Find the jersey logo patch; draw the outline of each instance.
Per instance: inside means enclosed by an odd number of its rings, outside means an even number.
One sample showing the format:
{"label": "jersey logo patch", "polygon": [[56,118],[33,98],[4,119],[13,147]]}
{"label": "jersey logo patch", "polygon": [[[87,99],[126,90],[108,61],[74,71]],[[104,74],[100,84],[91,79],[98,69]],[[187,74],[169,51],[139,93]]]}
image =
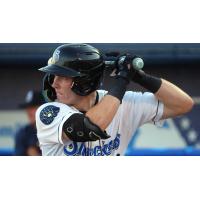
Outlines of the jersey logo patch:
{"label": "jersey logo patch", "polygon": [[41,110],[40,115],[40,120],[46,125],[48,125],[52,123],[55,117],[56,117],[60,110],[60,108],[52,105],[48,105],[50,106],[47,106]]}

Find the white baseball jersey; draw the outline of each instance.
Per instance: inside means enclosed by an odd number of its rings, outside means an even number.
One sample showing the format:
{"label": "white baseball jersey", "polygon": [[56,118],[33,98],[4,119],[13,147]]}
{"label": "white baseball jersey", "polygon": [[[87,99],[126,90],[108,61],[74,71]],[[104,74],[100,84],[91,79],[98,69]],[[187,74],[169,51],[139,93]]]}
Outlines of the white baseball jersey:
{"label": "white baseball jersey", "polygon": [[[36,118],[37,134],[42,152],[42,155],[59,156],[68,155],[66,156],[78,155],[87,156],[85,155],[93,156],[97,156],[120,155],[124,155],[130,140],[137,128],[146,123],[151,122],[155,124],[159,124],[163,113],[163,103],[159,102],[153,94],[148,92],[144,93],[138,92],[127,91],[124,96],[122,103],[119,108],[115,116],[109,126],[107,127],[106,132],[111,136],[109,139],[92,142],[74,142],[70,140],[63,142],[62,137],[62,128],[64,123],[73,113],[81,113],[73,107],[70,107],[64,104],[56,102],[46,103],[39,107],[36,113]],[[103,90],[98,90],[99,98],[99,102],[107,92]]]}

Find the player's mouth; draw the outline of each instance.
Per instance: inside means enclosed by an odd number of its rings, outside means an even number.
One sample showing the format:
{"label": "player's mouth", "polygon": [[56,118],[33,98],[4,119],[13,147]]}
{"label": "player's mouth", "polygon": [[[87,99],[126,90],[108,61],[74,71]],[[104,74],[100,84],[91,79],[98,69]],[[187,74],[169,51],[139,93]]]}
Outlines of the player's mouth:
{"label": "player's mouth", "polygon": [[63,96],[63,94],[57,91],[56,92],[57,97],[60,96],[58,97]]}

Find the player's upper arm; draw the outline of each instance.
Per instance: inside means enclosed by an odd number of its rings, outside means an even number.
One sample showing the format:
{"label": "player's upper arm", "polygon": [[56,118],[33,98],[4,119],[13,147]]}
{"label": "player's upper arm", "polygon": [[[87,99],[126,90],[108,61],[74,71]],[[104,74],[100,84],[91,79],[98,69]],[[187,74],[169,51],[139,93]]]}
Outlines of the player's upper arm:
{"label": "player's upper arm", "polygon": [[192,101],[188,100],[191,101],[187,104],[186,102],[186,106],[182,105],[181,105],[179,109],[178,106],[176,108],[167,106],[168,105],[164,105],[164,109],[162,117],[162,119],[166,119],[176,117],[184,114],[188,112],[192,109],[193,105],[193,101],[191,100]]}
{"label": "player's upper arm", "polygon": [[127,113],[129,113],[129,120],[126,119],[126,121],[123,123],[127,124],[127,120],[130,123],[130,126],[140,126],[146,123],[151,122],[157,123],[161,118],[163,114],[163,103],[159,101],[158,100],[155,96],[154,94],[147,92],[143,93],[139,92],[127,92],[125,97],[124,102],[123,108],[124,116],[127,116]]}
{"label": "player's upper arm", "polygon": [[142,101],[143,111],[143,123],[147,123],[148,122],[156,124],[160,124],[160,120],[162,120],[162,118],[164,110],[164,106],[162,102],[158,100],[154,94],[147,92],[145,92],[143,97],[144,97]]}
{"label": "player's upper arm", "polygon": [[164,106],[164,111],[163,112],[162,119],[167,119],[168,118],[175,117],[176,116],[173,110],[174,109],[171,109],[166,106]]}

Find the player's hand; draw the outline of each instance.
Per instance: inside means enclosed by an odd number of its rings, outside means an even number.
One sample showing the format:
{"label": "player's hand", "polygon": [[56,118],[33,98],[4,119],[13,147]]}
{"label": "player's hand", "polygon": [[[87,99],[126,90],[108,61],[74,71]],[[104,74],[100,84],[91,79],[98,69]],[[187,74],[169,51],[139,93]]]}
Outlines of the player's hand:
{"label": "player's hand", "polygon": [[123,55],[125,56],[119,56],[115,64],[116,65],[114,71],[110,74],[111,78],[110,85],[111,86],[109,90],[108,91],[108,95],[114,96],[114,97],[118,98],[121,103],[126,90],[127,86],[131,79],[131,57],[127,55]]}
{"label": "player's hand", "polygon": [[134,56],[132,56],[129,54],[124,54],[126,55],[119,56],[116,62],[116,68],[115,73],[117,77],[120,77],[124,79],[129,83],[130,81],[133,77],[135,73],[135,71],[132,64],[132,60],[134,59]]}

